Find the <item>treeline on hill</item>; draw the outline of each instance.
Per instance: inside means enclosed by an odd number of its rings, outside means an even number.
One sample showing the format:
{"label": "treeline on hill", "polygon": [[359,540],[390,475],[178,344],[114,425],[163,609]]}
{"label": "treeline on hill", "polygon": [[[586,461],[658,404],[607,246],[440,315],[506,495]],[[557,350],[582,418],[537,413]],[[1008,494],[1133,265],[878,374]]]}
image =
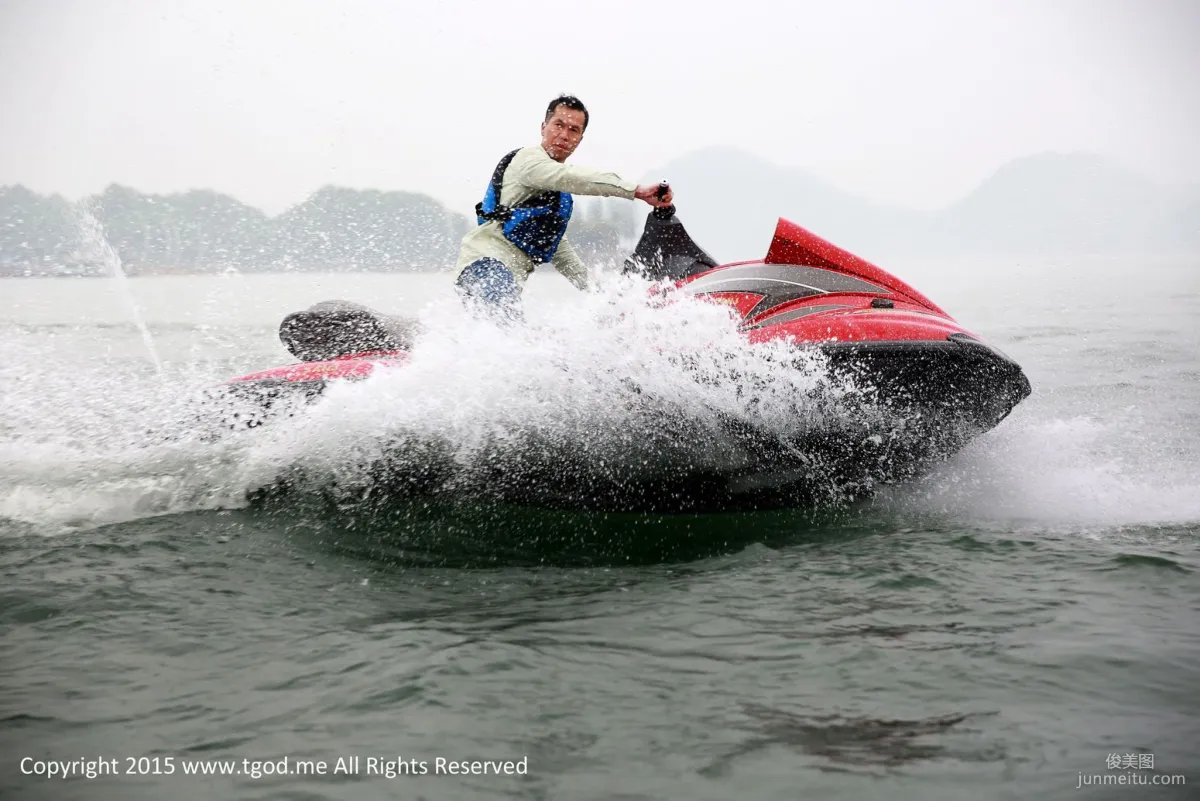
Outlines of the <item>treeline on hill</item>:
{"label": "treeline on hill", "polygon": [[[116,184],[76,205],[59,195],[43,196],[19,186],[0,187],[0,275],[107,275],[111,269],[104,261],[102,243],[86,235],[85,212],[95,217],[128,274],[223,272],[231,269],[247,272],[423,271],[448,268],[454,264],[462,237],[475,221],[448,209],[426,194],[326,187],[274,218],[231,197],[207,189],[169,195],[149,195]],[[591,261],[619,259],[635,234],[634,205],[626,200],[579,198],[568,234],[583,258]]]}

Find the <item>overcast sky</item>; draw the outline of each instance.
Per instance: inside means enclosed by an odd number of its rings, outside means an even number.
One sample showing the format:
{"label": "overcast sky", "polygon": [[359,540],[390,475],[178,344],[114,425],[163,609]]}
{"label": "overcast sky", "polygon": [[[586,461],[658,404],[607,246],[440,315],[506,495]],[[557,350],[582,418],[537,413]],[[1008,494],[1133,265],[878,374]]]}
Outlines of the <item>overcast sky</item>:
{"label": "overcast sky", "polygon": [[1200,2],[1084,0],[809,2],[630,0],[388,2],[377,0],[0,0],[0,185],[16,183],[75,199],[115,182],[153,193],[212,187],[275,214],[326,184],[424,191],[467,213],[482,192],[496,160],[511,148],[535,142],[545,103],[561,90],[576,93],[589,105],[593,121],[573,160],[637,178],[683,153],[710,145],[731,145],[817,174],[848,190],[917,208],[938,208],[964,195],[1008,159],[1046,150],[1098,152],[1161,182],[1200,184]]}

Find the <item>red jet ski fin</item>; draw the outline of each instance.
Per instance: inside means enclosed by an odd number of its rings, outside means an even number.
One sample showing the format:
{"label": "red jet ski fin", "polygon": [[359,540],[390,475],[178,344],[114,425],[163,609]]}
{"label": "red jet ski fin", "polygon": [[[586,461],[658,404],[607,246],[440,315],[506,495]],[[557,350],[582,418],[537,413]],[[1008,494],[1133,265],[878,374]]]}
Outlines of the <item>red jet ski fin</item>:
{"label": "red jet ski fin", "polygon": [[768,264],[784,264],[817,267],[854,275],[886,288],[938,314],[949,317],[949,315],[924,295],[896,277],[871,263],[825,240],[804,228],[783,218],[779,218],[774,236],[764,262]]}

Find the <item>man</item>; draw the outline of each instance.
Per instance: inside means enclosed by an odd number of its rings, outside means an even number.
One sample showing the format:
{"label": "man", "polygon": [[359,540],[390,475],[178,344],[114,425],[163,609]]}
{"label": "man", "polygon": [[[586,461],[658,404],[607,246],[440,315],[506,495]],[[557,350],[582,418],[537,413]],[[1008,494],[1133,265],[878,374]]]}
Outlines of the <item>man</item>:
{"label": "man", "polygon": [[482,202],[476,206],[478,226],[463,238],[457,268],[456,288],[465,300],[517,315],[523,284],[538,264],[549,262],[581,291],[589,287],[588,271],[564,235],[573,207],[572,194],[640,199],[654,206],[670,205],[674,196],[669,189],[659,199],[660,186],[639,186],[614,174],[564,164],[580,143],[590,118],[583,103],[574,96],[562,95],[549,102],[541,129],[540,145],[520,148],[506,155],[496,167]]}

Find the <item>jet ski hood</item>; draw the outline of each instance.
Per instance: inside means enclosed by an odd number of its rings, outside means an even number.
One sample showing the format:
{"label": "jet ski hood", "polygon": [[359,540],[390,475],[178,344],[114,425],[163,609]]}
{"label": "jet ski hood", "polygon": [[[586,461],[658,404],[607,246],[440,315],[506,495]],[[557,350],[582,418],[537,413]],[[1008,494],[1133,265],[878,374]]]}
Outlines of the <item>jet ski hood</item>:
{"label": "jet ski hood", "polygon": [[869,283],[884,287],[893,293],[948,319],[948,314],[920,292],[887,271],[827,241],[797,224],[779,217],[773,238],[763,263],[768,264],[805,266],[840,272],[863,279]]}

